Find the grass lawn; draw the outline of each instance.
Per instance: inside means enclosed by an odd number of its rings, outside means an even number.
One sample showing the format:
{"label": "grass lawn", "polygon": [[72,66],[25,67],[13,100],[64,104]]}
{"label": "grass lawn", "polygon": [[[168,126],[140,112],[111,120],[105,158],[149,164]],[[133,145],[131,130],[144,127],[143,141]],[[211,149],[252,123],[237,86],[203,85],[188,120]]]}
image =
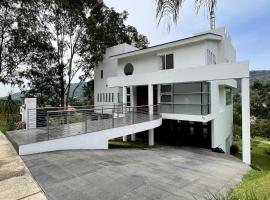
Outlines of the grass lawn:
{"label": "grass lawn", "polygon": [[109,143],[109,148],[131,148],[144,149],[149,148],[147,149],[157,147],[156,145],[150,147],[147,143],[139,142],[141,141],[131,142],[124,142],[120,140],[110,140]]}
{"label": "grass lawn", "polygon": [[[252,139],[251,144],[252,148],[251,153],[251,159],[252,165],[254,168],[258,168],[262,170],[270,171],[270,154],[266,154],[266,150],[270,150],[270,141],[265,139],[265,138],[256,137]],[[240,159],[242,158],[242,142],[243,141],[239,140],[235,142],[239,147],[240,151],[236,156]]]}
{"label": "grass lawn", "polygon": [[[248,174],[244,176],[242,183],[234,189],[229,199],[234,199],[245,200],[249,199],[260,200],[270,200],[270,155],[266,153],[266,150],[270,150],[270,141],[259,137],[254,137],[251,142],[252,148],[251,155],[252,165],[255,169],[251,170]],[[240,140],[235,142],[240,148],[240,153],[236,156],[241,159],[242,154],[241,149],[242,143]]]}
{"label": "grass lawn", "polygon": [[2,133],[6,133],[8,129],[8,127],[4,125],[0,125],[0,130]]}

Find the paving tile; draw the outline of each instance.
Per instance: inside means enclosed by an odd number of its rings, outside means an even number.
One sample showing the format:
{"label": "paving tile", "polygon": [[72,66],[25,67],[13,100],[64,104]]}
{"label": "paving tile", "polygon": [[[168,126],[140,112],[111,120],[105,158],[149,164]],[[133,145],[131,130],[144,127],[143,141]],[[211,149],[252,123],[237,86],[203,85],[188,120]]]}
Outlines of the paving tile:
{"label": "paving tile", "polygon": [[190,200],[194,200],[194,196],[200,200],[209,192],[225,192],[240,182],[242,177],[249,169],[249,167],[228,155],[217,154],[205,149],[190,148],[168,147],[165,146],[157,149],[145,150],[121,149],[114,149],[105,151],[93,150],[69,151],[61,151],[42,154],[37,156],[31,155],[25,157],[26,164],[30,166],[30,171],[41,186],[50,200],[82,199],[105,200],[146,200],[159,199],[174,200],[179,199]]}

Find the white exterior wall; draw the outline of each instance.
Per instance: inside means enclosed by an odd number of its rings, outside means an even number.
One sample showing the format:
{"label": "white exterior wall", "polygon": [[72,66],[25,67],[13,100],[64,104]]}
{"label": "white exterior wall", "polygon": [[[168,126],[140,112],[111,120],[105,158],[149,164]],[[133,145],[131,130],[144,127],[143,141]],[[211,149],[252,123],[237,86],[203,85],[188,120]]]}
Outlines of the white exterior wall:
{"label": "white exterior wall", "polygon": [[232,44],[231,38],[225,29],[226,28],[220,28],[213,31],[211,31],[217,34],[222,35],[223,39],[218,43],[217,43],[213,41],[207,41],[207,48],[214,52],[217,57],[217,63],[231,63],[236,62],[236,51]]}
{"label": "white exterior wall", "polygon": [[[117,76],[117,68],[118,64],[116,59],[110,59],[111,56],[135,50],[137,50],[137,48],[127,44],[122,44],[107,49],[102,63],[100,63],[98,67],[95,69],[94,84],[94,102],[95,106],[106,105],[110,105],[115,104],[122,101],[120,95],[120,100],[118,100],[118,93],[122,93],[121,89],[116,87],[117,88],[110,88],[108,87],[107,78]],[[110,93],[114,93],[114,101],[109,102],[109,101],[106,102],[103,100],[100,102],[97,101],[98,94],[103,94],[101,95]],[[101,70],[103,70],[103,79],[101,79]]]}
{"label": "white exterior wall", "polygon": [[[99,81],[100,75],[97,71],[97,77],[95,77],[95,102],[97,105],[105,103],[96,103],[96,94],[100,91],[112,91],[119,92],[118,87],[128,86],[169,84],[191,82],[208,81],[212,84],[210,85],[211,101],[211,111],[210,115],[204,116],[196,115],[174,114],[162,113],[162,117],[168,119],[204,122],[212,121],[212,147],[219,147],[228,152],[228,145],[225,143],[231,143],[232,139],[233,113],[233,105],[226,106],[224,86],[236,87],[236,81],[231,78],[241,78],[249,76],[249,71],[248,62],[236,62],[236,51],[232,44],[231,39],[224,28],[208,31],[222,36],[212,35],[210,37],[206,36],[202,39],[191,38],[182,42],[178,42],[167,44],[159,46],[145,50],[132,52],[130,53],[109,58],[111,54],[107,53],[106,59],[103,63],[99,70],[103,67],[104,71],[104,79]],[[162,65],[160,56],[166,54],[174,53],[174,69],[168,70],[161,70]],[[215,54],[216,58],[216,65],[208,65],[207,50],[209,50]],[[124,75],[124,67],[127,63],[131,63],[134,67],[134,73],[130,76]],[[134,95],[134,104],[136,107],[136,98]],[[117,101],[117,93],[114,100]],[[110,88],[106,87],[106,83]],[[157,98],[160,100],[160,96]]]}
{"label": "white exterior wall", "polygon": [[[229,80],[227,81],[212,81],[210,86],[211,90],[211,112],[213,116],[212,125],[212,148],[218,147],[222,149],[226,152],[228,153],[229,152],[229,148],[232,143],[233,129],[233,105],[226,105],[226,98],[225,87],[236,87],[236,81],[234,80]],[[228,140],[230,144],[226,145],[226,143]]]}
{"label": "white exterior wall", "polygon": [[[164,50],[157,51],[147,54],[130,58],[119,59],[119,63],[117,69],[117,76],[125,76],[124,72],[124,68],[126,64],[130,63],[133,65],[134,69],[133,75],[138,74],[150,73],[153,72],[158,71],[162,69],[162,65],[160,56],[164,54],[168,54],[173,53],[174,55],[174,69],[181,69],[188,68],[205,65],[205,54],[204,49],[205,47],[204,42],[198,42],[200,43],[195,43],[191,45],[179,48],[162,49]],[[111,60],[115,60],[113,57]]]}

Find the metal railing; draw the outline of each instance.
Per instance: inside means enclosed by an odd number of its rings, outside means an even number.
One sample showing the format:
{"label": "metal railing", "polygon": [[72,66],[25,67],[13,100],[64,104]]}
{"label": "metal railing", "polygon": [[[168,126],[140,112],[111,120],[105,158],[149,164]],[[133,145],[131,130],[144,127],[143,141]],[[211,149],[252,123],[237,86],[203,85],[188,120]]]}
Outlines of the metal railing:
{"label": "metal railing", "polygon": [[[27,123],[27,129],[38,128],[46,128],[48,124],[47,115],[48,112],[53,111],[60,111],[65,110],[72,111],[82,109],[92,109],[96,107],[101,107],[99,106],[90,105],[88,106],[77,106],[59,107],[43,107],[32,109],[28,109],[27,112],[26,125]],[[101,106],[104,107],[106,106]]]}
{"label": "metal railing", "polygon": [[158,113],[158,105],[150,106],[147,105],[143,106],[137,106],[133,107],[121,104],[114,104],[116,105],[95,106],[88,108],[78,107],[80,108],[65,109],[57,108],[44,111],[38,114],[39,110],[36,108],[36,123],[37,127],[44,129],[44,133],[47,135],[45,139],[49,140],[63,137],[67,137],[75,135],[89,133],[97,131],[119,127],[152,120],[156,119],[160,117]]}

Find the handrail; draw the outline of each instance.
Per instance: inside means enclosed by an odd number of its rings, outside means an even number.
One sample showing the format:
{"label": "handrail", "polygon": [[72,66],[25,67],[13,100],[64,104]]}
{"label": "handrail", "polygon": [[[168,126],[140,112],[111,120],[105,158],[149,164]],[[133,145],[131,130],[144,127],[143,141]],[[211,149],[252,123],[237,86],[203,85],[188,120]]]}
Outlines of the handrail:
{"label": "handrail", "polygon": [[[153,114],[149,108],[150,107],[157,107],[158,105],[127,106],[123,104],[119,105],[120,104],[109,107],[100,108],[100,106],[90,109],[61,110],[53,111],[47,111],[46,122],[47,120],[47,128],[48,140],[59,136],[62,137],[69,137],[66,135],[73,135],[89,133],[89,132],[103,130],[110,128],[113,128],[131,124],[140,123],[144,121],[156,119],[157,113],[155,109],[153,109]],[[142,110],[139,108],[147,108],[146,110]]]}

